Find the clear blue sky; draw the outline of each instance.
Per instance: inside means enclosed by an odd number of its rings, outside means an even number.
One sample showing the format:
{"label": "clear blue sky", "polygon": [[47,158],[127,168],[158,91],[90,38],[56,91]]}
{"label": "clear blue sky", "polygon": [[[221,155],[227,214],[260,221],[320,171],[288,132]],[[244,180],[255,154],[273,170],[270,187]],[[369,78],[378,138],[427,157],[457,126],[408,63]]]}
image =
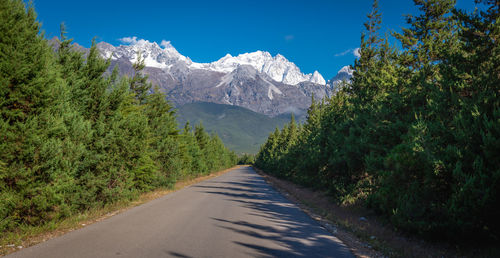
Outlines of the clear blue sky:
{"label": "clear blue sky", "polygon": [[[48,38],[59,35],[59,26],[62,21],[66,24],[68,36],[81,45],[89,47],[93,38],[116,45],[120,44],[119,38],[134,36],[159,43],[163,40],[171,41],[172,45],[182,54],[189,57],[196,62],[213,62],[228,53],[232,55],[259,50],[269,51],[272,55],[281,54],[294,63],[305,73],[310,73],[317,69],[328,81],[344,65],[353,64],[355,58],[352,52],[360,43],[360,37],[367,14],[371,8],[372,0],[337,1],[333,0],[226,0],[220,1],[200,0],[158,1],[148,0],[130,1],[126,0],[118,1],[91,0],[83,1],[51,0],[34,0],[35,9]],[[403,14],[416,13],[412,0],[380,0],[380,7],[383,17],[383,32],[390,29],[398,31],[405,25]],[[475,5],[473,0],[458,0],[458,7],[472,11]]]}

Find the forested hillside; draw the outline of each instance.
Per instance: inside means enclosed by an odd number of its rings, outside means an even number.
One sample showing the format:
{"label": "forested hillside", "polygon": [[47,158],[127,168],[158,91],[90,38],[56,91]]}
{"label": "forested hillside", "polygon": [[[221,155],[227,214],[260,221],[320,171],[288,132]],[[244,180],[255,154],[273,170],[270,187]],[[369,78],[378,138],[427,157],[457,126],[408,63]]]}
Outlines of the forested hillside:
{"label": "forested hillside", "polygon": [[468,239],[498,241],[500,226],[500,157],[500,47],[499,0],[482,0],[483,10],[472,13],[454,9],[454,0],[414,0],[420,15],[407,17],[407,27],[392,35],[400,44],[390,45],[388,36],[380,35],[381,18],[376,0],[365,24],[366,31],[361,38],[360,58],[355,61],[352,83],[344,86],[336,95],[310,106],[306,123],[299,126],[292,121],[280,131],[272,133],[256,157],[256,165],[269,173],[306,185],[326,189],[342,204],[364,201],[370,208],[386,217],[399,229],[430,238],[460,241]]}
{"label": "forested hillside", "polygon": [[238,153],[249,153],[254,154],[258,152],[260,145],[266,141],[268,134],[278,127],[281,128],[290,121],[290,114],[284,114],[274,117],[270,117],[238,106],[201,102],[197,102],[188,104],[178,107],[178,119],[181,124],[185,124],[188,121],[195,124],[202,123],[208,132],[216,132],[227,147]]}
{"label": "forested hillside", "polygon": [[132,78],[118,76],[116,70],[110,75],[105,73],[111,61],[100,58],[94,43],[87,56],[72,49],[71,41],[66,38],[62,29],[60,46],[55,52],[42,33],[33,8],[26,8],[22,0],[0,0],[0,231],[5,232],[23,225],[39,225],[66,217],[88,209],[135,197],[140,193],[158,188],[171,186],[176,180],[199,175],[231,166],[236,163],[236,155],[227,149],[218,137],[207,134],[201,126],[195,126],[194,130],[188,126],[179,132],[174,110],[166,100],[164,95],[154,90],[141,71],[145,65],[140,59],[134,66],[135,73]]}

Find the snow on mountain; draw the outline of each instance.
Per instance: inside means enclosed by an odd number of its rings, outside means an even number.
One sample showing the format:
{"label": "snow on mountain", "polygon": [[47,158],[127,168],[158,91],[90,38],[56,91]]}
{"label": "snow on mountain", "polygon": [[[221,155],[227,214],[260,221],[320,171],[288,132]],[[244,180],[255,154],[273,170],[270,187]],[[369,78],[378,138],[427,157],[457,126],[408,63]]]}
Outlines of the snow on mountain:
{"label": "snow on mountain", "polygon": [[[181,54],[168,41],[163,41],[160,45],[156,43],[138,39],[134,37],[123,41],[131,44],[127,45],[114,46],[105,42],[98,43],[97,47],[102,57],[112,60],[108,72],[117,67],[121,75],[133,76],[134,72],[132,65],[136,60],[139,51],[147,64],[143,72],[148,75],[150,80],[165,96],[173,105],[178,107],[192,102],[207,102],[240,106],[264,114],[271,116],[293,113],[297,114],[302,113],[310,106],[312,97],[319,99],[332,96],[336,91],[342,79],[350,80],[353,70],[346,66],[333,78],[326,83],[321,75],[316,71],[311,74],[303,74],[298,67],[281,55],[271,56],[269,52],[259,51],[239,55],[235,57],[228,55],[212,63],[196,63]],[[60,45],[59,39],[55,38],[50,41],[55,51]],[[89,50],[75,44],[75,48],[85,54],[89,54]]]}
{"label": "snow on mountain", "polygon": [[314,74],[303,74],[295,64],[289,61],[283,56],[279,54],[273,57],[269,52],[263,51],[256,51],[256,52],[241,54],[235,57],[228,54],[215,62],[202,64],[193,63],[192,67],[200,69],[206,69],[219,72],[227,73],[232,71],[240,65],[251,65],[258,71],[269,75],[273,80],[287,84],[296,85],[301,82],[307,81],[323,85],[326,83],[324,79],[319,72],[315,71]]}
{"label": "snow on mountain", "polygon": [[99,43],[98,47],[103,57],[107,58],[111,57],[112,60],[123,58],[127,59],[132,63],[137,62],[137,53],[141,53],[142,56],[147,67],[152,67],[164,69],[165,68],[170,68],[174,64],[181,61],[189,65],[193,62],[188,58],[182,55],[168,42],[163,42],[162,46],[160,46],[155,42],[151,42],[141,39],[129,45],[121,45],[116,47],[104,42]]}
{"label": "snow on mountain", "polygon": [[98,43],[97,47],[103,57],[111,59],[111,67],[118,66],[120,73],[131,76],[133,72],[132,64],[137,61],[137,53],[141,54],[146,66],[144,70],[152,83],[159,86],[160,91],[166,93],[166,98],[176,106],[194,102],[208,102],[241,106],[263,114],[273,116],[291,112],[302,112],[310,106],[313,94],[317,99],[330,96],[336,92],[342,81],[350,81],[353,71],[349,66],[343,67],[338,74],[327,82],[318,71],[308,74],[302,73],[298,67],[281,55],[272,56],[269,52],[259,51],[233,56],[229,54],[212,63],[197,63],[178,52],[170,42],[164,41],[159,44],[133,37],[124,39],[126,45],[114,46],[104,42]]}
{"label": "snow on mountain", "polygon": [[146,67],[153,67],[163,69],[171,68],[175,64],[182,61],[189,69],[200,69],[214,71],[228,74],[233,71],[238,67],[242,65],[249,65],[255,68],[259,72],[266,74],[275,81],[291,85],[296,85],[302,82],[311,82],[316,84],[325,85],[326,83],[322,75],[317,70],[312,74],[303,74],[298,67],[283,56],[279,54],[273,57],[269,52],[263,51],[241,54],[234,57],[228,54],[220,59],[211,63],[196,63],[181,54],[174,48],[170,42],[163,41],[161,46],[154,42],[140,39],[132,41],[130,45],[121,45],[116,47],[104,42],[99,43],[98,47],[103,57],[114,60],[122,58],[128,59],[133,64],[136,60],[139,51],[144,59]]}
{"label": "snow on mountain", "polygon": [[338,72],[337,76],[340,75],[345,75],[350,77],[354,76],[353,75],[354,70],[350,67],[352,66],[345,66],[341,68]]}
{"label": "snow on mountain", "polygon": [[347,81],[345,82],[350,82],[350,81],[353,76],[353,74],[354,70],[349,66],[343,66],[334,77],[327,82],[327,86],[328,86],[332,89],[334,89],[338,87],[342,82]]}
{"label": "snow on mountain", "polygon": [[282,94],[282,93],[277,87],[270,83],[269,82],[268,94],[268,98],[272,100],[274,99],[272,98],[274,98],[272,93],[274,92],[278,94]]}
{"label": "snow on mountain", "polygon": [[310,77],[309,82],[313,82],[314,83],[323,85],[327,83],[326,82],[323,77],[318,71],[314,71],[314,72]]}

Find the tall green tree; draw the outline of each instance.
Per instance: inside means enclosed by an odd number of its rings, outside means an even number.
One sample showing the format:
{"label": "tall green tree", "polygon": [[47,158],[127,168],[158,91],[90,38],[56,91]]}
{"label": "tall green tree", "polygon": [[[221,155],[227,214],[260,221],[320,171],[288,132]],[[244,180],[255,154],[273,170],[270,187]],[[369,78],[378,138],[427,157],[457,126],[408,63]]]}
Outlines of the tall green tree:
{"label": "tall green tree", "polygon": [[132,64],[132,69],[133,67],[134,74],[130,81],[130,88],[135,95],[136,99],[140,104],[144,104],[146,100],[147,96],[152,88],[152,84],[148,80],[148,76],[142,73],[145,67],[144,59],[141,52],[137,52],[137,61]]}
{"label": "tall green tree", "polygon": [[0,5],[0,110],[0,162],[1,166],[0,181],[0,230],[12,228],[22,223],[36,224],[44,220],[67,215],[70,208],[65,201],[65,192],[71,192],[73,181],[71,177],[76,173],[74,163],[82,153],[78,144],[72,141],[70,127],[77,124],[85,132],[85,125],[80,124],[80,119],[67,103],[69,93],[64,81],[60,79],[58,67],[51,48],[40,33],[40,25],[36,20],[35,12],[31,6],[26,7],[22,1],[1,0]]}
{"label": "tall green tree", "polygon": [[236,161],[235,155],[227,149],[217,137],[210,137],[200,128],[203,149],[199,146],[196,136],[189,132],[179,135],[174,110],[159,90],[151,91],[151,85],[142,73],[143,63],[141,59],[134,66],[136,71],[132,79],[118,76],[118,70],[109,73],[110,60],[102,60],[94,40],[88,53],[84,53],[73,47],[71,39],[66,38],[64,26],[61,26],[61,40],[49,43],[41,32],[32,6],[26,7],[22,0],[0,0],[0,231],[5,232],[24,226],[36,226],[56,221],[75,213],[136,197],[139,193],[161,187],[169,187],[178,179],[189,176],[194,176],[233,165]]}
{"label": "tall green tree", "polygon": [[389,219],[397,228],[423,236],[457,241],[474,240],[498,240],[498,217],[500,166],[497,156],[499,152],[499,60],[499,1],[476,1],[487,6],[473,13],[453,9],[455,2],[450,0],[414,0],[420,12],[416,15],[407,17],[408,26],[402,32],[392,34],[401,41],[402,50],[390,45],[388,39],[378,36],[381,20],[375,0],[363,35],[359,59],[354,62],[354,78],[320,107],[314,101],[309,110],[307,120],[298,132],[297,142],[290,144],[290,125],[271,134],[256,156],[255,165],[269,172],[309,186],[321,187],[327,190],[341,203],[366,200],[369,207]]}

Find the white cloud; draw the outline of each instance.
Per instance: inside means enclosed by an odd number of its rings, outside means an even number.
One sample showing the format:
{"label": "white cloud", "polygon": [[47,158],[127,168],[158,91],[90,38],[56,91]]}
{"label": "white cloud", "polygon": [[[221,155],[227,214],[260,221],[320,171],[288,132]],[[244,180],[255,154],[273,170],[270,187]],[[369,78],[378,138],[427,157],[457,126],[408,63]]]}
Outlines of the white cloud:
{"label": "white cloud", "polygon": [[[124,44],[130,45],[134,45],[138,44],[140,45],[145,43],[149,43],[149,41],[147,40],[142,39],[135,37],[137,36],[134,36],[130,37],[126,37],[120,38],[117,40]],[[160,44],[163,48],[167,48],[171,46],[171,42],[170,41],[162,40]]]}
{"label": "white cloud", "polygon": [[121,42],[125,44],[132,44],[132,45],[137,43],[138,41],[137,42],[137,37],[135,36],[131,37],[124,37],[119,39],[117,39]]}
{"label": "white cloud", "polygon": [[284,37],[285,41],[290,41],[294,39],[294,35],[287,35]]}
{"label": "white cloud", "polygon": [[352,51],[353,51],[352,47],[351,49],[348,49],[340,53],[338,53],[334,55],[335,57],[344,56],[348,54]]}
{"label": "white cloud", "polygon": [[354,57],[358,58],[360,57],[360,53],[359,52],[360,48],[350,48],[342,52],[335,54],[334,55],[335,57],[339,57],[349,55],[351,54],[355,56]]}
{"label": "white cloud", "polygon": [[117,40],[121,42],[121,43],[129,45],[139,45],[147,43],[150,41],[142,39],[135,37],[137,36],[133,36],[131,37],[124,37]]}
{"label": "white cloud", "polygon": [[170,41],[162,40],[160,44],[160,46],[164,47],[165,48],[169,47],[170,45],[171,47],[171,43]]}
{"label": "white cloud", "polygon": [[304,112],[300,109],[292,106],[287,106],[289,107],[285,108],[284,113],[293,113],[295,115],[302,115],[303,113]]}
{"label": "white cloud", "polygon": [[356,48],[353,50],[353,54],[356,58],[360,58],[361,54],[360,53],[360,48]]}

